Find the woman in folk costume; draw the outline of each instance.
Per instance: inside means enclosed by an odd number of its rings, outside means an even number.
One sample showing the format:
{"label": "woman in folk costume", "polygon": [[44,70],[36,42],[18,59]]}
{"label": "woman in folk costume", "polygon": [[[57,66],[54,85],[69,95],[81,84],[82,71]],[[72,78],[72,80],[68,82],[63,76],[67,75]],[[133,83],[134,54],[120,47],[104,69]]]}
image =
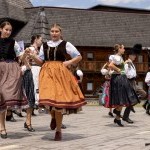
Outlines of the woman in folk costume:
{"label": "woman in folk costume", "polygon": [[21,59],[23,60],[25,56],[25,54],[21,54],[21,49],[18,44],[14,39],[10,37],[12,30],[12,25],[7,21],[3,22],[2,22],[0,26],[0,130],[1,138],[7,138],[7,134],[5,124],[5,118],[7,110],[7,109],[11,108],[11,109],[15,108],[19,108],[22,106],[26,107],[28,103],[23,94],[21,86],[22,82],[21,71],[19,64],[16,61],[16,59]]}
{"label": "woman in folk costume", "polygon": [[120,44],[116,44],[114,47],[115,54],[111,62],[110,61],[109,67],[113,70],[114,70],[113,74],[111,75],[110,86],[110,99],[109,103],[110,107],[115,108],[113,112],[117,115],[116,116],[114,120],[114,123],[116,123],[120,126],[122,127],[124,126],[121,122],[120,117],[121,119],[121,111],[123,106],[136,105],[139,101],[134,89],[133,89],[128,80],[125,74],[124,63],[122,56],[124,53],[125,52],[124,45]]}
{"label": "woman in folk costume", "polygon": [[114,117],[112,112],[112,108],[110,108],[109,107],[109,91],[110,83],[111,73],[112,71],[108,68],[108,64],[110,63],[106,62],[108,63],[105,63],[101,70],[102,75],[105,75],[105,79],[106,79],[102,87],[103,87],[103,89],[102,96],[100,101],[103,103],[104,107],[109,108],[109,114],[108,112],[108,114],[110,117]]}
{"label": "woman in folk costume", "polygon": [[[61,25],[55,24],[50,28],[50,32],[51,40],[45,43],[41,46],[39,58],[34,55],[30,54],[35,61],[39,64],[42,65],[39,78],[39,105],[41,106],[45,105],[44,106],[50,109],[52,117],[51,124],[51,129],[55,129],[56,127],[56,131],[54,140],[59,141],[62,139],[61,129],[63,114],[65,113],[69,114],[70,113],[77,113],[80,107],[86,104],[84,97],[73,75],[69,70],[67,67],[73,64],[77,64],[82,58],[80,54],[74,46],[69,42],[63,41],[61,37],[62,35],[62,30],[60,26]],[[68,55],[72,57],[71,58],[70,60],[66,60],[68,57]]]}
{"label": "woman in folk costume", "polygon": [[148,101],[147,99],[143,106],[146,110],[146,112],[149,116],[150,114],[150,67],[149,70],[146,75],[145,80],[146,85],[147,83],[148,89]]}
{"label": "woman in folk costume", "polygon": [[[41,67],[38,65],[37,65],[32,59],[30,63],[31,65],[31,69],[33,77],[34,85],[35,102],[36,106],[37,106],[39,102],[38,103],[39,97],[39,74]],[[42,43],[42,37],[39,35],[33,35],[31,38],[31,46],[29,48],[33,54],[34,52],[38,57],[39,53],[39,48],[41,47]]]}
{"label": "woman in folk costume", "polygon": [[[134,63],[134,62],[136,58],[136,56],[140,54],[142,49],[142,45],[140,44],[135,44],[133,48],[129,51],[127,52],[128,56],[128,58],[125,62],[125,73],[131,85],[137,94],[139,99],[145,99],[146,95],[147,95],[145,91],[139,86],[136,84],[136,80],[137,74],[136,69]],[[134,123],[129,117],[131,111],[135,112],[134,109],[134,107],[132,106],[127,106],[124,112],[123,117],[122,119],[128,123]]]}

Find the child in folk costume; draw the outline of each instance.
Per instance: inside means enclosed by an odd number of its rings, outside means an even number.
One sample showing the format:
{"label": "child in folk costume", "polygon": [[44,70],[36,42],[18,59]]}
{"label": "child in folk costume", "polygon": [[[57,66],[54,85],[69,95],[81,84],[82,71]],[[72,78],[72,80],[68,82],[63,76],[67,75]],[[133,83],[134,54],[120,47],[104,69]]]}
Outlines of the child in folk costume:
{"label": "child in folk costume", "polygon": [[[145,78],[145,83],[147,84],[148,88],[148,99],[144,104],[143,106],[146,110],[146,112],[149,116],[150,114],[150,71],[149,71],[148,71]],[[150,70],[150,68],[148,69]]]}
{"label": "child in folk costume", "polygon": [[[31,65],[31,69],[33,77],[34,85],[35,102],[36,106],[37,106],[39,102],[38,103],[39,99],[39,74],[41,67],[38,65],[37,65],[32,59],[30,63]],[[31,51],[33,53],[38,56],[39,54],[39,48],[41,47],[42,43],[42,37],[39,35],[33,35],[31,38],[31,44],[29,48]],[[33,110],[33,114],[34,116],[34,112]]]}
{"label": "child in folk costume", "polygon": [[[51,128],[54,130],[56,127],[56,131],[54,140],[59,141],[62,139],[61,129],[62,123],[63,114],[66,113],[76,113],[79,109],[82,106],[86,104],[84,97],[72,73],[68,70],[67,66],[74,64],[77,64],[82,58],[80,54],[74,46],[69,42],[63,41],[61,37],[62,35],[62,30],[59,24],[54,24],[50,29],[51,40],[45,43],[41,46],[39,58],[36,56],[30,53],[29,54],[38,64],[42,65],[39,78],[39,104],[40,106],[44,105],[45,107],[50,109],[52,117],[51,124]],[[66,60],[67,56],[68,55],[72,56],[70,60]]]}
{"label": "child in folk costume", "polygon": [[22,82],[21,71],[19,64],[16,61],[16,59],[21,59],[23,60],[25,56],[25,54],[22,54],[21,51],[20,47],[16,41],[12,38],[10,37],[12,32],[12,25],[7,21],[3,22],[2,22],[0,26],[0,134],[1,138],[7,138],[7,134],[5,124],[5,119],[6,113],[8,108],[15,109],[22,107],[20,106],[28,107],[28,103],[24,95],[23,94],[21,84],[22,86]]}
{"label": "child in folk costume", "polygon": [[[35,106],[35,97],[36,95],[35,90],[34,77],[33,79],[32,67],[35,63],[29,55],[27,55],[22,63],[23,65],[21,66],[22,70],[23,78],[23,86],[25,93],[26,94],[29,106],[30,107],[26,110],[27,116],[26,122],[24,124],[24,129],[25,127],[28,131],[33,132],[35,131],[32,126],[31,123],[31,116],[33,115],[33,111]],[[25,54],[27,51],[31,51],[29,52],[36,54],[34,55],[38,55],[38,51],[36,49],[38,45],[39,44],[39,46],[42,44],[42,40],[41,36],[36,36],[38,37],[34,38],[34,40],[32,36],[31,44],[34,44],[35,49],[33,46],[26,49]],[[33,43],[36,41],[38,44],[36,44]],[[36,73],[38,73],[37,71]]]}
{"label": "child in folk costume", "polygon": [[[127,55],[128,53],[128,58],[125,62],[125,73],[131,85],[137,94],[139,98],[139,99],[143,99],[145,98],[147,94],[146,93],[141,87],[136,84],[136,78],[137,76],[136,69],[133,63],[135,61],[136,57],[136,56],[140,54],[142,49],[142,45],[140,44],[135,44],[133,48],[129,51],[128,51]],[[133,122],[129,117],[131,111],[135,112],[133,106],[127,106],[124,112],[123,117],[122,119],[128,123],[133,123]]]}
{"label": "child in folk costume", "polygon": [[112,108],[109,108],[109,91],[110,83],[111,73],[112,71],[108,68],[108,64],[110,63],[106,62],[108,63],[105,63],[101,70],[102,75],[106,75],[105,76],[106,81],[104,83],[102,87],[103,88],[102,92],[102,96],[100,100],[104,106],[105,107],[110,109],[108,115],[112,117],[114,117],[112,112]]}
{"label": "child in folk costume", "polygon": [[23,80],[22,85],[23,88],[28,101],[29,107],[30,108],[26,109],[27,117],[25,118],[27,118],[25,123],[24,124],[24,129],[25,127],[28,131],[32,132],[36,131],[33,128],[31,124],[31,119],[32,113],[35,103],[34,87],[33,76],[31,71],[30,58],[29,56],[26,56],[24,60],[23,62],[22,60],[22,65],[21,67]]}
{"label": "child in folk costume", "polygon": [[110,86],[110,99],[109,103],[110,107],[115,108],[113,112],[117,115],[116,116],[114,120],[114,123],[119,124],[117,125],[122,127],[124,126],[121,122],[120,117],[121,119],[121,111],[123,106],[130,106],[137,104],[139,101],[134,89],[133,89],[128,80],[125,74],[124,62],[122,56],[124,53],[125,52],[124,45],[120,44],[116,44],[114,47],[115,54],[112,60],[109,65],[109,67],[113,70],[114,70],[113,74],[111,75]]}

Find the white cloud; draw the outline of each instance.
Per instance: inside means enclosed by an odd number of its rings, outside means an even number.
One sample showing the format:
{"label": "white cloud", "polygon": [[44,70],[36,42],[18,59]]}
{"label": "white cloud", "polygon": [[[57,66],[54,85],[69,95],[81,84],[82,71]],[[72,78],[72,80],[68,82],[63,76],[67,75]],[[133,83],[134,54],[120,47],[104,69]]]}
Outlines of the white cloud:
{"label": "white cloud", "polygon": [[56,7],[71,7],[71,5],[65,4],[61,4],[63,5],[59,5]]}
{"label": "white cloud", "polygon": [[118,3],[126,4],[131,3],[135,3],[143,1],[144,0],[96,0],[99,2],[103,4],[111,5],[120,4]]}

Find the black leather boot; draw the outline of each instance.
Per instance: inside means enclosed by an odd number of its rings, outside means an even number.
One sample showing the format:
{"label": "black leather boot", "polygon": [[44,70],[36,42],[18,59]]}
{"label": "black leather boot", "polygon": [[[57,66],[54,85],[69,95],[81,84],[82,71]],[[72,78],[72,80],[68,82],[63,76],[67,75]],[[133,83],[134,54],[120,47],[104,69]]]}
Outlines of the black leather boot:
{"label": "black leather boot", "polygon": [[121,112],[115,109],[113,111],[114,115],[115,113],[118,117],[122,118],[121,113],[120,115]]}
{"label": "black leather boot", "polygon": [[119,120],[115,118],[114,121],[114,123],[118,124],[118,126],[123,127],[125,125],[121,124],[121,120]]}

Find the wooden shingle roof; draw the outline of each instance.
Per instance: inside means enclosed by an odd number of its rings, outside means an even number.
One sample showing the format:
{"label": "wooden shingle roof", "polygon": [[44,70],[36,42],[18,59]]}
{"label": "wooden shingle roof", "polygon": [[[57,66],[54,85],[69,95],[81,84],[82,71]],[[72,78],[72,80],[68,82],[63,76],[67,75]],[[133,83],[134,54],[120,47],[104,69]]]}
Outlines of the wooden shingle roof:
{"label": "wooden shingle roof", "polygon": [[29,0],[0,0],[0,18],[7,18],[16,20],[24,22],[28,21],[27,20],[24,10],[24,8],[33,7],[33,6]]}
{"label": "wooden shingle roof", "polygon": [[43,39],[43,41],[47,41],[48,38],[49,40],[49,24],[47,19],[46,16],[44,9],[45,8],[41,8],[39,11],[39,13],[38,13],[36,18],[35,19],[34,25],[31,35],[41,35]]}
{"label": "wooden shingle roof", "polygon": [[[136,43],[141,43],[145,46],[150,46],[150,29],[149,31],[150,23],[150,13],[145,13],[138,11],[138,13],[134,12],[118,12],[120,11],[113,12],[105,10],[101,11],[100,10],[96,11],[81,9],[55,8],[57,7],[45,7],[45,13],[47,18],[50,25],[54,23],[58,23],[62,26],[64,39],[69,41],[73,43],[74,45],[79,46],[98,46],[111,47],[117,43],[123,43],[127,47],[132,47]],[[25,9],[26,14],[28,18],[28,22],[26,25],[19,33],[16,37],[16,39],[25,40],[23,41],[28,42],[31,36],[34,26],[34,22],[38,12],[40,8],[36,7],[37,8],[29,8]]]}

